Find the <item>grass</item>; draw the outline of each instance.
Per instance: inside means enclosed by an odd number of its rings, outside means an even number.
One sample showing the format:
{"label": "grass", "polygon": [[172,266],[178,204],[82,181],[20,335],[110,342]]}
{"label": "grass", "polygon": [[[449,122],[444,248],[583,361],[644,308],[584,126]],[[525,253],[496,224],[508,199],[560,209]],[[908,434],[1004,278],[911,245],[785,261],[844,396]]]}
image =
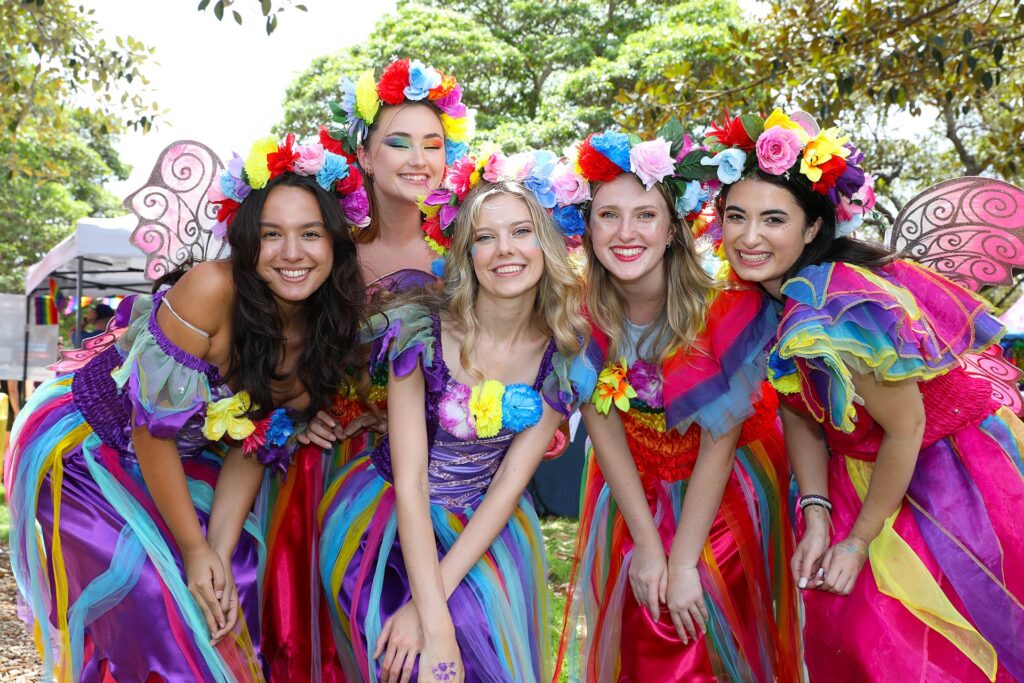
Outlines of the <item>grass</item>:
{"label": "grass", "polygon": [[572,519],[553,517],[545,517],[540,521],[545,540],[548,562],[548,587],[551,597],[549,621],[552,641],[552,656],[556,655],[560,637],[568,587],[573,561],[578,522]]}

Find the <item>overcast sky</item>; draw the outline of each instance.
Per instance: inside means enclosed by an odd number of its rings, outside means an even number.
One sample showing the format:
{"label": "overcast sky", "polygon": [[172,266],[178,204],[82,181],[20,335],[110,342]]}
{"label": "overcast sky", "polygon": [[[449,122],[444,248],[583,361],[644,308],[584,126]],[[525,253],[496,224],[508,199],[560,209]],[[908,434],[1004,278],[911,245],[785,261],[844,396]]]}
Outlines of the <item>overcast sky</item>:
{"label": "overcast sky", "polygon": [[228,15],[219,23],[209,9],[198,13],[195,0],[82,0],[82,5],[91,10],[108,40],[129,35],[155,49],[154,62],[145,66],[156,103],[168,111],[157,129],[147,134],[125,133],[117,147],[123,160],[134,167],[129,181],[107,185],[116,196],[123,197],[144,184],[159,153],[170,143],[182,139],[195,139],[208,145],[224,159],[234,150],[244,156],[253,140],[265,135],[283,116],[282,105],[286,86],[311,63],[313,58],[365,40],[380,17],[394,9],[394,0],[304,0],[308,13],[290,9],[280,15],[277,29],[267,37],[258,4],[252,0],[240,0],[235,4],[245,19],[241,27]]}

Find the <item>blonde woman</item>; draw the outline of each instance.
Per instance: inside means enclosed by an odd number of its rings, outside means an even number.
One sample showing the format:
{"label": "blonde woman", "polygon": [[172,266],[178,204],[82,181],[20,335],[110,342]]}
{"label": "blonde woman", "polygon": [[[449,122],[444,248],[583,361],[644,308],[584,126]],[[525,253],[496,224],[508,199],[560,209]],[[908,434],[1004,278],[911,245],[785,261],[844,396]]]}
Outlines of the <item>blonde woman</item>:
{"label": "blonde woman", "polygon": [[685,216],[695,216],[706,197],[699,182],[688,179],[682,128],[676,136],[670,127],[656,140],[638,143],[619,133],[592,135],[578,145],[578,167],[592,188],[584,241],[587,257],[587,307],[593,326],[594,358],[603,367],[592,402],[581,409],[594,449],[584,480],[579,536],[558,666],[574,681],[798,681],[799,651],[794,595],[786,571],[792,545],[783,492],[789,477],[771,393],[762,394],[764,348],[772,333],[772,314],[756,291],[717,287],[702,269]]}
{"label": "blonde woman", "polygon": [[[547,592],[543,544],[534,507],[523,491],[576,395],[590,396],[595,374],[584,372],[578,355],[587,326],[581,314],[582,288],[569,264],[563,239],[544,206],[549,194],[525,187],[526,176],[543,179],[555,166],[552,155],[537,153],[505,159],[499,155],[474,165],[496,181],[461,185],[449,206],[461,204],[453,227],[444,288],[393,307],[371,320],[374,371],[387,373],[389,433],[369,452],[352,462],[332,485],[322,506],[321,577],[330,600],[339,656],[350,680],[519,681],[549,681]],[[507,180],[497,166],[506,166],[515,180]]]}

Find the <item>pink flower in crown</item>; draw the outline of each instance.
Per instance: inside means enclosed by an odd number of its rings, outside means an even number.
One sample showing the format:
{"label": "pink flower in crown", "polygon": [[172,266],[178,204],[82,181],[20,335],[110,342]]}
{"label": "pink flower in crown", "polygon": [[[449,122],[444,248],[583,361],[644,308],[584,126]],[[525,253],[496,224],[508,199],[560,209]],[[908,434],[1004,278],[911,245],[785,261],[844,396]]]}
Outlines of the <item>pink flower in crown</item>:
{"label": "pink flower in crown", "polygon": [[629,368],[627,374],[627,380],[637,393],[637,398],[652,408],[663,408],[662,380],[657,366],[652,363],[638,359]]}
{"label": "pink flower in crown", "polygon": [[482,176],[486,181],[493,183],[498,182],[502,175],[504,168],[506,158],[501,153],[495,153],[490,156],[484,166]]}
{"label": "pink flower in crown", "polygon": [[451,389],[445,392],[438,407],[438,415],[440,426],[457,438],[467,440],[476,438],[476,427],[469,409],[469,401],[471,393],[471,388],[461,384],[455,384]]}
{"label": "pink flower in crown", "polygon": [[472,187],[472,176],[476,170],[476,161],[470,157],[464,157],[455,162],[450,169],[448,176],[448,182],[458,197],[460,201],[464,199],[466,195]]}
{"label": "pink flower in crown", "polygon": [[873,180],[870,175],[866,174],[864,183],[858,191],[849,199],[841,195],[840,203],[836,208],[836,214],[839,222],[844,222],[852,220],[855,216],[866,213],[872,210],[876,202],[876,198],[873,188]]}
{"label": "pink flower in crown", "polygon": [[629,150],[630,169],[641,181],[649,192],[656,184],[674,172],[674,161],[671,155],[671,143],[660,137],[654,140],[642,142],[635,145]]}
{"label": "pink flower in crown", "polygon": [[361,187],[358,190],[340,199],[339,203],[346,218],[351,224],[357,227],[366,227],[370,224],[369,217],[369,201],[365,188]]}
{"label": "pink flower in crown", "polygon": [[297,157],[294,163],[295,172],[301,174],[309,176],[314,176],[320,171],[324,164],[325,156],[325,150],[322,144],[317,141],[309,145],[301,145],[296,147],[295,150]]}
{"label": "pink flower in crown", "polygon": [[675,158],[676,162],[681,160],[694,149],[694,145],[690,136],[688,133],[684,134],[683,141],[681,148]]}
{"label": "pink flower in crown", "polygon": [[778,126],[774,126],[763,131],[756,141],[755,150],[759,166],[764,172],[774,175],[781,175],[790,169],[797,160],[804,145],[796,131]]}
{"label": "pink flower in crown", "polygon": [[563,164],[558,164],[551,176],[551,183],[555,193],[556,201],[561,205],[575,204],[591,199],[589,183],[581,176],[575,173]]}

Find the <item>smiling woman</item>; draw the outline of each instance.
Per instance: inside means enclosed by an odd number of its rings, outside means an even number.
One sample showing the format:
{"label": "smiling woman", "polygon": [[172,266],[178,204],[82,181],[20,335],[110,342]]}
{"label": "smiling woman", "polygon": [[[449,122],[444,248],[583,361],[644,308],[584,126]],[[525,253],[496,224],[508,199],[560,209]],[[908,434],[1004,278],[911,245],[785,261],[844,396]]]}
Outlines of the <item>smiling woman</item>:
{"label": "smiling woman", "polygon": [[203,263],[166,279],[174,285],[124,301],[117,311],[114,334],[66,373],[38,388],[14,425],[5,483],[11,510],[11,559],[21,596],[30,609],[48,676],[68,680],[264,680],[259,621],[263,534],[250,511],[266,467],[287,468],[295,426],[346,384],[342,368],[358,360],[351,349],[366,299],[354,247],[338,198],[348,168],[315,144],[295,147],[291,135],[285,141],[259,140],[246,160],[232,161],[211,193],[233,253],[229,260]]}

